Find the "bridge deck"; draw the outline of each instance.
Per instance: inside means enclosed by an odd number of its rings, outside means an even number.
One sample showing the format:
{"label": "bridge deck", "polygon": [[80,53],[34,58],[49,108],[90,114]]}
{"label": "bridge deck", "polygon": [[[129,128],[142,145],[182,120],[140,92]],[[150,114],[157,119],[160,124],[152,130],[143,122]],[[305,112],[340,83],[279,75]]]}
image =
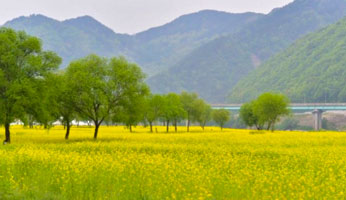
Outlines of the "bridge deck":
{"label": "bridge deck", "polygon": [[[346,103],[309,103],[301,104],[293,103],[288,107],[294,111],[307,111],[319,109],[319,110],[328,111],[339,111],[346,110]],[[224,109],[237,111],[241,109],[242,104],[216,104],[212,105],[213,110],[214,109]]]}

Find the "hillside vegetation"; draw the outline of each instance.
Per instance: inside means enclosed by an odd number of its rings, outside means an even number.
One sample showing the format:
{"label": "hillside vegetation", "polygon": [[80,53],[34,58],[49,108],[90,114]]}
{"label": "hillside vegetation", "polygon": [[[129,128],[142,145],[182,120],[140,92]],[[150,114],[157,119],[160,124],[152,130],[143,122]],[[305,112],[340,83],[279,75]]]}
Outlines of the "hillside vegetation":
{"label": "hillside vegetation", "polygon": [[181,90],[193,91],[198,93],[210,102],[218,103],[225,102],[230,90],[235,86],[237,82],[259,66],[269,58],[286,48],[296,40],[306,34],[317,30],[327,25],[337,21],[346,15],[346,0],[297,0],[292,3],[282,8],[273,10],[271,13],[261,18],[250,24],[237,33],[216,39],[206,44],[195,50],[166,71],[150,78],[148,82],[154,92],[166,92],[171,91],[178,92]]}
{"label": "hillside vegetation", "polygon": [[80,17],[63,21],[59,21],[40,15],[32,15],[28,17],[21,17],[7,22],[4,26],[10,27],[19,30],[24,30],[29,34],[41,38],[44,44],[44,48],[56,52],[63,58],[64,62],[62,66],[66,67],[70,61],[83,57],[89,54],[93,53],[109,57],[122,55],[139,64],[148,75],[154,74],[170,66],[186,54],[201,45],[221,35],[235,32],[255,20],[262,16],[262,14],[249,13],[241,14],[233,14],[209,10],[199,12],[182,16],[175,20],[167,24],[133,35],[118,34],[93,18],[89,16]]}
{"label": "hillside vegetation", "polygon": [[283,52],[274,57],[252,73],[238,84],[233,90],[230,96],[230,102],[240,102],[247,101],[256,97],[262,93],[268,91],[285,93],[290,98],[292,102],[346,102],[346,38],[346,18],[337,23],[315,33],[309,35],[299,40]]}

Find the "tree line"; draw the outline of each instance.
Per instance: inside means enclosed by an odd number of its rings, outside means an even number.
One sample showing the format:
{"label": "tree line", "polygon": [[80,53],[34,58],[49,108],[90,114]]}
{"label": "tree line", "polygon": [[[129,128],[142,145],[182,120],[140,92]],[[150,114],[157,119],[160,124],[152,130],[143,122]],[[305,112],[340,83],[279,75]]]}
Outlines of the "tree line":
{"label": "tree line", "polygon": [[212,110],[210,105],[199,98],[197,94],[184,92],[177,94],[173,93],[162,95],[150,94],[150,90],[144,81],[146,76],[137,65],[129,62],[123,57],[104,58],[96,55],[90,55],[71,62],[67,68],[63,70],[58,69],[63,60],[54,52],[42,50],[42,42],[38,38],[28,35],[24,32],[0,27],[0,122],[5,128],[5,143],[10,143],[10,124],[18,120],[31,127],[35,123],[41,124],[48,128],[53,122],[60,120],[66,127],[65,139],[69,138],[72,121],[76,119],[92,121],[95,126],[94,138],[97,139],[99,127],[104,123],[121,123],[127,125],[132,132],[132,127],[140,123],[149,124],[151,133],[155,122],[164,122],[168,133],[170,124],[174,126],[176,132],[179,122],[187,120],[187,132],[192,123],[199,123],[203,130],[207,123],[213,119],[222,128],[226,122],[230,120],[230,113],[225,110]]}

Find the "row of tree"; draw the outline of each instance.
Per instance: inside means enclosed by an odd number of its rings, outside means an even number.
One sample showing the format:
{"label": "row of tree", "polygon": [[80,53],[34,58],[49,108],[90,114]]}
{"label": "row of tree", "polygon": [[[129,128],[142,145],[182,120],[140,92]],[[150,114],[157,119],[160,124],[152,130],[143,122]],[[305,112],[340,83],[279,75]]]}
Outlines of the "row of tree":
{"label": "row of tree", "polygon": [[142,123],[149,123],[151,132],[153,124],[157,121],[162,121],[166,124],[168,133],[170,124],[174,125],[176,130],[179,122],[187,119],[187,132],[191,123],[197,122],[203,127],[213,118],[222,127],[229,120],[230,112],[223,110],[212,111],[210,105],[207,104],[195,94],[183,92],[182,94],[150,95],[150,90],[144,81],[145,76],[137,65],[130,63],[123,58],[112,58],[108,59],[93,55],[74,61],[63,71],[59,71],[58,68],[62,61],[56,53],[48,51],[43,51],[41,42],[38,38],[30,36],[23,32],[19,32],[6,28],[0,28],[0,121],[5,127],[6,144],[10,142],[10,124],[17,120],[33,126],[34,122],[42,124],[46,127],[50,126],[54,121],[59,120],[66,126],[66,140],[69,136],[71,124],[74,119],[79,119],[91,121],[95,124],[94,138],[97,138],[99,127],[104,123],[122,123],[126,125],[132,130],[132,126]]}

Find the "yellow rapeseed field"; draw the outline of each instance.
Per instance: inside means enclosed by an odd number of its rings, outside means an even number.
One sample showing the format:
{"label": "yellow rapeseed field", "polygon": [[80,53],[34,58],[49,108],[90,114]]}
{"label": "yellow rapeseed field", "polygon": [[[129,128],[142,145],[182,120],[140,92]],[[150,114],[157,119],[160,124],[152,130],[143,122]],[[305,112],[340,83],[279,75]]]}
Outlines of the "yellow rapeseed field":
{"label": "yellow rapeseed field", "polygon": [[[93,140],[93,128],[83,127],[71,129],[70,141],[65,141],[63,127],[56,127],[48,131],[41,128],[27,129],[17,126],[12,128],[12,145],[0,145],[0,199],[194,199],[345,199],[346,187],[346,133],[330,132],[264,132],[260,133],[243,130],[234,130],[226,129],[222,132],[217,128],[208,128],[204,133],[199,127],[193,128],[191,133],[184,133],[184,128],[180,127],[179,133],[164,134],[165,127],[157,127],[159,133],[148,134],[148,128],[138,127],[131,133],[123,127],[101,127],[98,141]],[[4,139],[3,133],[0,138]]]}

